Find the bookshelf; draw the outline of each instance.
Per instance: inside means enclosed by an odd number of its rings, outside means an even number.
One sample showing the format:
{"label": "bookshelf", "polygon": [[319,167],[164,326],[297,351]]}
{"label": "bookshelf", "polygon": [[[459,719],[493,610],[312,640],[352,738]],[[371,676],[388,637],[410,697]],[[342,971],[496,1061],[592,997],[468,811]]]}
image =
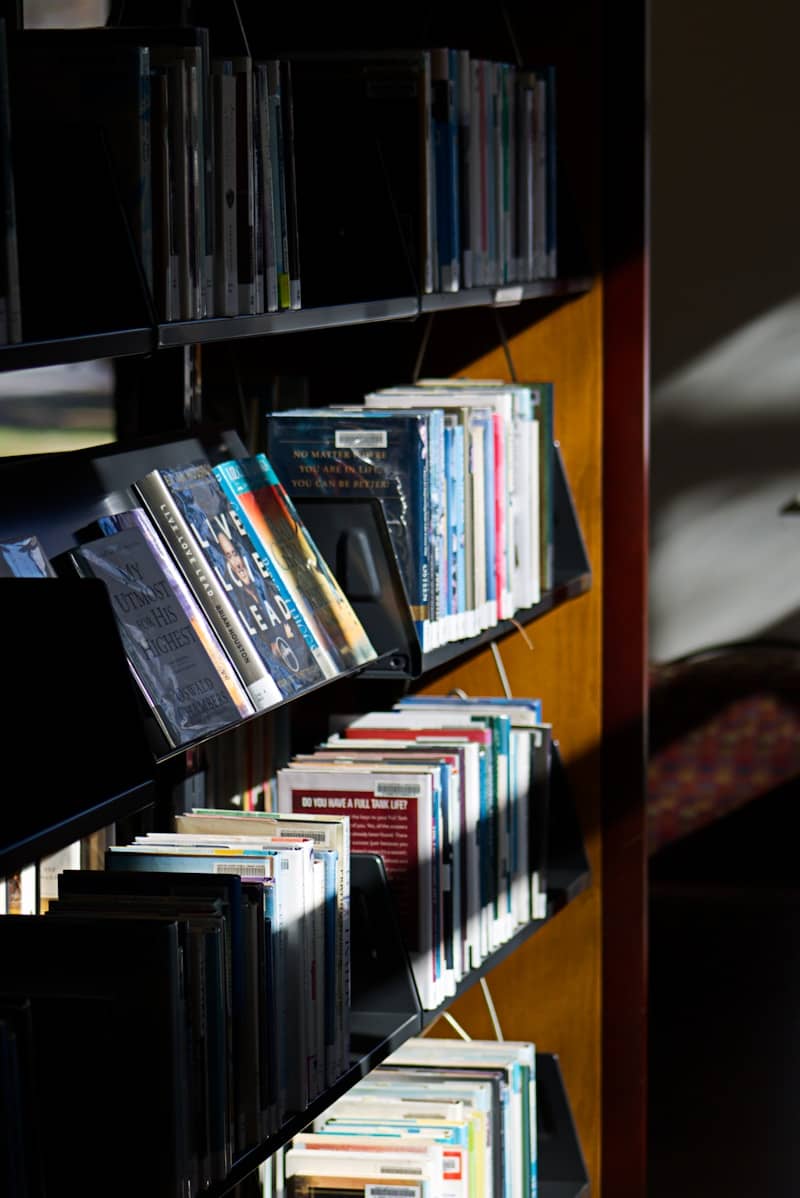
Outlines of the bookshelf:
{"label": "bookshelf", "polygon": [[[565,15],[552,6],[511,3],[479,23],[454,4],[404,7],[402,36],[424,45],[459,43],[487,56],[556,63],[559,72],[560,236],[561,266],[557,280],[423,296],[393,280],[377,298],[369,293],[291,312],[163,323],[154,313],[120,214],[106,160],[88,137],[61,168],[82,169],[97,183],[90,210],[65,197],[57,220],[42,220],[42,162],[22,151],[21,197],[24,341],[0,348],[0,370],[108,356],[127,366],[137,395],[120,416],[120,427],[144,433],[142,453],[160,452],[201,416],[215,427],[237,419],[231,383],[246,384],[266,365],[276,377],[303,375],[312,393],[351,396],[424,367],[423,373],[553,379],[556,391],[556,428],[566,509],[571,513],[561,583],[536,609],[481,638],[374,677],[348,681],[365,705],[392,693],[393,681],[432,693],[500,694],[497,650],[513,694],[539,694],[556,731],[581,836],[566,838],[559,913],[519,937],[485,970],[506,1038],[533,1039],[541,1048],[554,1122],[571,1126],[581,1148],[543,1173],[542,1198],[584,1194],[643,1195],[645,1171],[645,937],[643,803],[645,698],[646,431],[645,6],[629,0],[612,8],[584,0]],[[258,5],[242,1],[218,6],[216,28],[227,45],[246,32],[253,47],[393,46],[401,35],[392,13],[373,8],[305,19],[302,9],[261,14]],[[55,816],[1,843],[0,873],[91,828],[158,802],[166,763],[152,762],[134,736],[132,778],[114,779],[101,762],[95,771],[105,792],[91,811],[77,807],[62,825]],[[84,512],[97,497],[71,458],[60,481],[55,464],[7,461],[0,469],[4,527],[35,520],[58,549],[78,507]],[[364,1035],[343,1088],[380,1061],[399,1040],[422,1029],[423,1017],[407,992],[382,1005],[363,996]],[[479,986],[472,985],[454,999],[451,1012],[474,1037],[493,1035]],[[334,686],[302,699],[303,709],[322,722],[341,694]],[[85,744],[91,704],[64,729],[63,749]],[[104,685],[124,704],[128,677],[112,653]],[[173,17],[215,23],[211,5],[175,4]],[[276,1145],[265,1143],[231,1175],[231,1189]],[[71,758],[76,788],[93,755],[89,747]],[[166,5],[135,6],[143,21],[167,20]],[[176,391],[191,365],[196,381],[190,402]],[[21,22],[21,3],[1,6],[10,28]],[[363,862],[363,885],[375,886],[376,865]],[[41,492],[33,473],[54,470]],[[65,283],[78,274],[83,282],[76,295]],[[14,744],[14,724],[6,724],[7,744]]]}

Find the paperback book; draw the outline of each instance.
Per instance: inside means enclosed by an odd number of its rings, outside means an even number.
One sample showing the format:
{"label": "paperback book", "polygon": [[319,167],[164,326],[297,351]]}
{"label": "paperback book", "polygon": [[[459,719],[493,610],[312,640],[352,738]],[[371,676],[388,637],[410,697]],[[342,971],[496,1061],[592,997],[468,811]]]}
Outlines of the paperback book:
{"label": "paperback book", "polygon": [[317,646],[304,635],[305,624],[299,623],[292,608],[274,585],[268,567],[222,489],[208,462],[196,461],[177,468],[160,467],[134,483],[134,492],[146,507],[248,686],[259,711],[326,679],[315,653]]}
{"label": "paperback book", "polygon": [[177,747],[221,729],[254,712],[253,705],[193,595],[142,508],[104,517],[76,534],[81,544],[68,555],[81,575],[101,578],[105,582],[130,667],[170,747]]}

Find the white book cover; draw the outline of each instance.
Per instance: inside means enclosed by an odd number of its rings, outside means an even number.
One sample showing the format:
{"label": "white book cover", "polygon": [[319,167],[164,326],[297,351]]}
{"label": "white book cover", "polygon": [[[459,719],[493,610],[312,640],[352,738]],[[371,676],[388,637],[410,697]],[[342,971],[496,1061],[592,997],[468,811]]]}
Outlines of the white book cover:
{"label": "white book cover", "polygon": [[317,811],[349,816],[352,852],[381,852],[409,949],[412,967],[423,1007],[432,1010],[444,999],[441,978],[437,976],[433,930],[435,829],[433,779],[430,772],[419,771],[400,780],[393,772],[374,773],[357,770],[337,770],[321,766],[315,769],[283,768],[277,772],[278,806],[281,811]]}

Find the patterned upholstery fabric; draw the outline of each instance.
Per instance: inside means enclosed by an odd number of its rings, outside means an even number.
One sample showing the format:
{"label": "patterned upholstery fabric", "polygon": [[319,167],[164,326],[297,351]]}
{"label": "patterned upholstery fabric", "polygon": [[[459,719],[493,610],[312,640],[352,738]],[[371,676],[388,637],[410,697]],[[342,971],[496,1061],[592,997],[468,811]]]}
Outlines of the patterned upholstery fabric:
{"label": "patterned upholstery fabric", "polygon": [[800,796],[800,648],[755,642],[710,650],[679,661],[652,667],[650,690],[650,755],[648,769],[648,835],[651,854],[796,777]]}

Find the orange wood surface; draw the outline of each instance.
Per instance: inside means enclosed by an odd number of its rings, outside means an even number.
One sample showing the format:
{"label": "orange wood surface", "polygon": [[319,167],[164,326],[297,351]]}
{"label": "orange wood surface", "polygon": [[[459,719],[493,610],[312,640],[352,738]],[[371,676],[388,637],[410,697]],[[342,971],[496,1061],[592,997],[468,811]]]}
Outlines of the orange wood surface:
{"label": "orange wood surface", "polygon": [[[488,982],[505,1039],[533,1040],[541,1051],[558,1053],[595,1196],[600,1192],[601,1079],[601,859],[600,792],[602,565],[601,487],[602,429],[601,287],[596,285],[590,294],[565,305],[511,339],[510,350],[517,378],[555,381],[555,427],[594,575],[589,593],[567,603],[520,633],[516,631],[497,643],[513,695],[542,697],[544,717],[553,724],[579,813],[592,870],[592,886],[489,975]],[[470,694],[503,694],[502,682],[490,648],[477,653],[422,688],[429,693],[445,693],[457,686]],[[451,1006],[451,1013],[472,1037],[493,1037],[492,1025],[481,987],[477,985]],[[465,376],[509,378],[509,367],[501,348],[461,371]],[[454,1035],[447,1021],[438,1020],[429,1034]]]}

